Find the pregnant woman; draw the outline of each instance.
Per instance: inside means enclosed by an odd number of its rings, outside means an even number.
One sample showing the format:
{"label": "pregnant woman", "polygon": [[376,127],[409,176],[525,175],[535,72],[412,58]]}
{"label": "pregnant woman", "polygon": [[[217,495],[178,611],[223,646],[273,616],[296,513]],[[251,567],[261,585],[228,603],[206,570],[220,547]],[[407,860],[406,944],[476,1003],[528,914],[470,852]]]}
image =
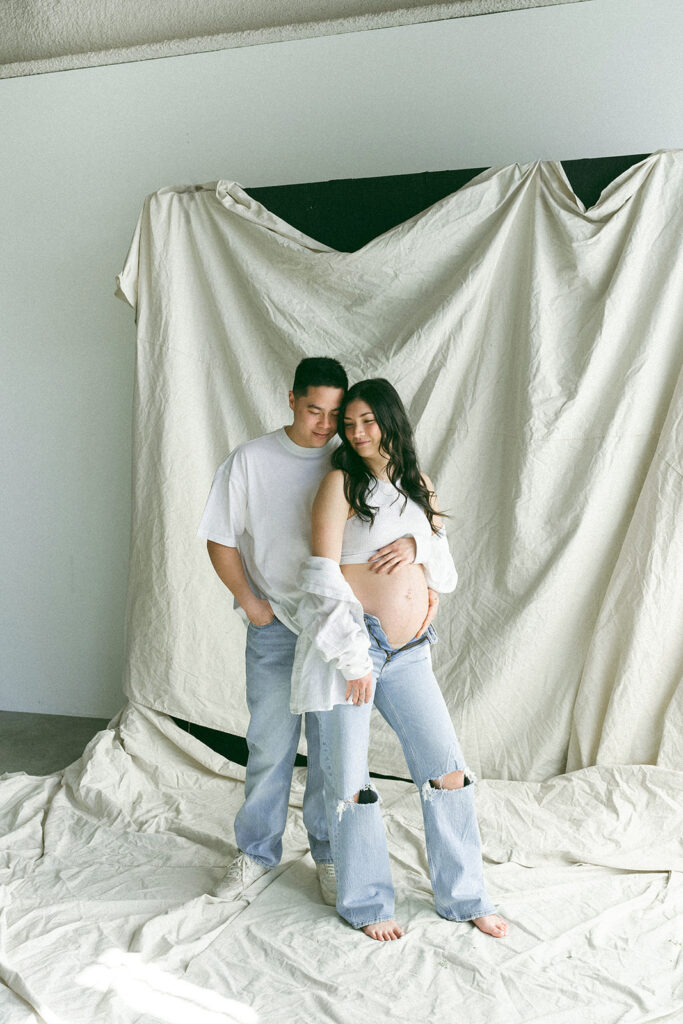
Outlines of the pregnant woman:
{"label": "pregnant woman", "polygon": [[411,428],[399,396],[388,380],[374,379],[357,383],[348,391],[339,413],[338,428],[342,443],[333,456],[334,469],[323,479],[312,510],[312,556],[303,567],[300,582],[305,596],[298,611],[301,629],[292,681],[292,711],[315,711],[319,722],[326,805],[338,889],[337,912],[353,926],[378,940],[398,939],[404,932],[394,919],[394,894],[378,794],[370,782],[367,759],[372,701],[401,741],[412,779],[420,791],[429,867],[437,912],[446,919],[471,922],[484,932],[499,938],[508,932],[485,891],[480,844],[473,799],[474,782],[465,762],[446,705],[432,670],[430,647],[437,639],[431,624],[439,591],[453,591],[457,580],[430,479],[419,472]]}

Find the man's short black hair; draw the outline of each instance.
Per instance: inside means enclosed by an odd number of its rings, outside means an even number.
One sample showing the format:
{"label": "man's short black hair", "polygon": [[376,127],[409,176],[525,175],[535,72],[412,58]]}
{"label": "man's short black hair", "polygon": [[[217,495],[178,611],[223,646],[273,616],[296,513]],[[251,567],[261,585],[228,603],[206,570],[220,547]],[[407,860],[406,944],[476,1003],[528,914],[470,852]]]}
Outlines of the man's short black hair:
{"label": "man's short black hair", "polygon": [[346,372],[338,360],[326,357],[309,357],[301,360],[296,369],[292,389],[295,397],[300,397],[306,394],[309,387],[327,386],[342,389],[345,393],[348,388],[348,380]]}

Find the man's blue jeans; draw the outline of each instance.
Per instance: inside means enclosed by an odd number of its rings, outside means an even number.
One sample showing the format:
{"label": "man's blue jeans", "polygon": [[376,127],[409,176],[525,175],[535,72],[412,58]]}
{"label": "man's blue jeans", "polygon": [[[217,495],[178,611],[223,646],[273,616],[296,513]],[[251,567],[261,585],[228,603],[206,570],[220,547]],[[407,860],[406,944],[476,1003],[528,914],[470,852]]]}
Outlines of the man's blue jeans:
{"label": "man's blue jeans", "polygon": [[[263,627],[248,626],[246,650],[246,697],[251,718],[247,733],[248,757],[245,786],[245,802],[235,818],[235,836],[238,848],[265,867],[272,868],[280,862],[294,762],[301,729],[301,717],[290,712],[290,681],[297,636],[275,618]],[[323,779],[320,767],[318,723],[314,715],[305,715],[305,728],[308,750],[308,770],[303,802],[303,820],[308,832],[311,854],[316,862],[331,862],[332,856],[329,841],[323,793]]]}
{"label": "man's blue jeans", "polygon": [[[432,670],[430,646],[437,638],[431,626],[425,639],[406,649],[392,650],[376,616],[364,616],[371,642],[375,706],[399,737],[412,778],[420,791],[429,869],[438,914],[460,922],[493,913],[495,908],[485,891],[480,841],[473,800],[474,788],[444,700]],[[356,705],[339,704],[329,711],[319,712],[321,762],[325,779],[326,806],[338,891],[337,911],[355,928],[394,917],[394,896],[384,829],[377,794],[370,783],[367,761],[371,704]],[[435,788],[430,783],[455,770],[465,771],[465,786],[454,790]],[[359,802],[352,800],[358,792]]]}

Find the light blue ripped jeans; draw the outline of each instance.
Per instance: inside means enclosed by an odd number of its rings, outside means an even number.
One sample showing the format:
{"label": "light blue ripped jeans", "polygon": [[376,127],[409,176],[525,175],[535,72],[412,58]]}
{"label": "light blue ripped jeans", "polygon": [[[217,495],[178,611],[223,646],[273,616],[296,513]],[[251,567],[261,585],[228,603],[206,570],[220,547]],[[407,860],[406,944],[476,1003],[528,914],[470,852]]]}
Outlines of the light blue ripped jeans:
{"label": "light blue ripped jeans", "polygon": [[[397,650],[391,648],[378,618],[366,614],[365,621],[371,641],[370,652],[373,664],[374,703],[400,740],[412,779],[420,791],[429,868],[437,912],[446,919],[465,921],[496,912],[485,890],[479,832],[475,815],[473,778],[466,765],[443,697],[432,670],[430,645],[437,640],[431,625],[422,641]],[[386,840],[378,796],[370,782],[367,760],[371,704],[358,705],[339,704],[330,710],[316,713],[320,729],[320,758],[325,781],[325,802],[338,890],[337,912],[355,928],[394,918],[394,896]],[[465,787],[453,790],[434,788],[430,782],[458,769],[465,772]],[[359,792],[359,803],[352,801]]]}
{"label": "light blue ripped jeans", "polygon": [[[245,785],[245,800],[235,820],[235,836],[238,848],[267,869],[279,864],[282,853],[282,837],[285,829],[294,762],[301,730],[301,716],[290,713],[290,683],[297,636],[275,617],[270,623],[259,627],[248,624],[246,649],[246,695],[250,718],[246,737],[248,748]],[[312,857],[317,862],[332,861],[323,796],[323,779],[319,763],[318,721],[309,713],[304,717],[308,751],[308,767],[303,802],[303,819],[308,835]]]}

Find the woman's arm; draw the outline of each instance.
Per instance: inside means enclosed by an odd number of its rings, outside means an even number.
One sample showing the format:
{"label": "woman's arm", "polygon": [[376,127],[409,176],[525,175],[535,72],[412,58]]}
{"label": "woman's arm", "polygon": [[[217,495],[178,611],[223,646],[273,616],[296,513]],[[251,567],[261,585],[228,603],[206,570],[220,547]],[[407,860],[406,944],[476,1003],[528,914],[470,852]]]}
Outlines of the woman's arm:
{"label": "woman's arm", "polygon": [[[425,559],[424,566],[428,584],[429,601],[427,615],[416,635],[421,636],[427,629],[435,617],[439,606],[439,588],[448,591],[453,590],[457,582],[457,572],[454,567],[445,536],[432,534],[429,542],[430,546],[430,555]],[[430,504],[435,513],[434,524],[438,530],[443,531],[443,518],[438,514],[439,510],[438,502],[431,479],[423,472],[422,479],[430,494]]]}
{"label": "woman's arm", "polygon": [[332,470],[323,478],[312,507],[312,555],[329,558],[339,563],[341,558],[343,534],[350,507],[344,494],[344,475],[342,470]]}
{"label": "woman's arm", "polygon": [[[344,493],[344,475],[342,470],[333,470],[323,478],[312,508],[312,555],[320,557],[328,558],[340,564],[344,529],[350,509]],[[352,699],[354,704],[368,703],[372,696],[372,672],[360,678],[347,680],[346,700]]]}

